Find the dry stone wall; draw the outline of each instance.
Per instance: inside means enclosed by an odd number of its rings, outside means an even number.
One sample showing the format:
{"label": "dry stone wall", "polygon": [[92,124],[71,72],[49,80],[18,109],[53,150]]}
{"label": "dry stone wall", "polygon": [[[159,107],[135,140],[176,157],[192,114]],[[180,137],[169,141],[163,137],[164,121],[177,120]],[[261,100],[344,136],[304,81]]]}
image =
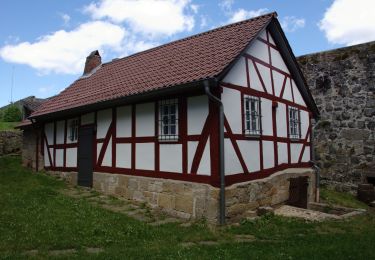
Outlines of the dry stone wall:
{"label": "dry stone wall", "polygon": [[19,131],[0,131],[0,156],[10,154],[19,153],[21,152],[22,144],[22,133]]}
{"label": "dry stone wall", "polygon": [[315,134],[316,159],[322,170],[321,175],[322,181],[347,191],[354,190],[359,183],[366,182],[368,176],[375,176],[375,46],[375,42],[368,43],[299,57],[298,60],[321,114],[321,118],[316,127]]}

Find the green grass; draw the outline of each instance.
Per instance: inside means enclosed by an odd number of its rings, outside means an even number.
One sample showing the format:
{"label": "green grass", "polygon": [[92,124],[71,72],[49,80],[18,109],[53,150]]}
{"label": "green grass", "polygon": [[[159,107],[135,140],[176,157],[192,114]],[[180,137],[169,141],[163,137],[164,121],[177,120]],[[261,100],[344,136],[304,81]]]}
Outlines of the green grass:
{"label": "green grass", "polygon": [[339,205],[346,207],[355,208],[364,208],[364,209],[368,208],[366,204],[362,202],[357,200],[352,194],[339,192],[333,190],[328,188],[322,188],[320,191],[320,196],[323,202],[325,202],[332,205],[336,204]]}
{"label": "green grass", "polygon": [[4,122],[0,121],[0,131],[5,130],[15,130],[14,127],[21,122]]}
{"label": "green grass", "polygon": [[[74,199],[61,194],[58,190],[66,188],[65,183],[43,174],[36,174],[20,166],[20,159],[16,157],[0,157],[0,258],[10,259],[25,258],[24,251],[37,249],[39,253],[34,258],[51,258],[49,251],[59,249],[77,249],[76,253],[62,257],[72,259],[94,258],[103,259],[297,259],[374,259],[375,223],[374,212],[344,221],[333,221],[321,223],[314,223],[268,215],[253,221],[245,221],[239,226],[220,228],[209,228],[204,220],[198,221],[189,227],[182,227],[177,224],[167,224],[157,227],[151,226],[118,213],[112,212],[91,204],[86,199]],[[256,237],[255,242],[241,243],[234,241],[235,234],[250,234]],[[189,247],[183,247],[182,242],[195,241],[218,241],[219,245],[196,245]],[[85,251],[86,247],[101,248],[105,250],[98,254],[90,254]]]}

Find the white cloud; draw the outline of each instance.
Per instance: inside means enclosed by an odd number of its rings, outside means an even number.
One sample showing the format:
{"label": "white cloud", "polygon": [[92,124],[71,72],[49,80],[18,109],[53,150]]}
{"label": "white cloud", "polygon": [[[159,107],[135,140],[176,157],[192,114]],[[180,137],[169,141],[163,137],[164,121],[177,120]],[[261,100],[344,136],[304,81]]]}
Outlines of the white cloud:
{"label": "white cloud", "polygon": [[67,14],[60,14],[61,17],[63,21],[65,26],[69,24],[71,17]]}
{"label": "white cloud", "polygon": [[106,49],[110,49],[118,52],[122,51],[122,43],[126,33],[125,29],[117,25],[112,24],[108,22],[95,21],[82,24],[75,29],[70,31],[60,30],[48,35],[42,36],[32,43],[28,42],[22,42],[17,44],[4,46],[0,50],[0,57],[8,62],[23,64],[28,65],[36,69],[41,73],[48,73],[53,72],[67,74],[74,74],[82,72],[86,56],[93,50],[98,49],[102,52]]}
{"label": "white cloud", "polygon": [[370,41],[375,39],[375,17],[374,13],[375,7],[375,0],[335,0],[331,6],[326,11],[323,18],[319,23],[319,27],[324,33],[329,42],[336,44],[340,44],[351,45]]}
{"label": "white cloud", "polygon": [[226,13],[231,13],[232,11],[232,7],[234,3],[234,0],[224,0],[219,3],[219,7]]}
{"label": "white cloud", "polygon": [[243,20],[248,19],[265,14],[268,10],[267,8],[263,8],[256,10],[248,10],[250,11],[241,8],[231,14],[231,16],[228,21],[227,23],[233,23],[238,22]]}
{"label": "white cloud", "polygon": [[284,31],[288,32],[292,32],[296,31],[296,30],[304,27],[306,22],[305,19],[301,18],[297,18],[294,16],[287,16],[282,19],[281,20],[281,25]]}
{"label": "white cloud", "polygon": [[[132,31],[141,33],[152,36],[165,35],[170,36],[176,33],[184,31],[190,31],[194,26],[194,16],[188,14],[190,0],[172,0],[168,1],[146,0],[100,0],[85,7],[84,11],[90,14],[93,19],[100,19],[107,18],[116,23],[128,23]],[[190,6],[194,11],[194,7]]]}
{"label": "white cloud", "polygon": [[197,14],[199,9],[199,5],[195,4],[191,4],[190,7],[194,14]]}

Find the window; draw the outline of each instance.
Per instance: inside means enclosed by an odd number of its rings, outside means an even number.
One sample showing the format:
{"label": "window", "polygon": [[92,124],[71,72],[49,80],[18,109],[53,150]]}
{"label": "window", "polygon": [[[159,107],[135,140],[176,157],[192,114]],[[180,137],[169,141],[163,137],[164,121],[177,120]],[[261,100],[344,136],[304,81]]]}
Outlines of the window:
{"label": "window", "polygon": [[73,120],[69,120],[69,140],[72,141],[72,142],[77,140],[78,138],[78,119],[71,119]]}
{"label": "window", "polygon": [[176,99],[170,99],[166,100],[163,100],[159,102],[159,140],[174,140],[178,139],[178,100]]}
{"label": "window", "polygon": [[293,107],[289,107],[289,137],[295,139],[301,138],[300,123],[300,113],[299,109]]}
{"label": "window", "polygon": [[244,130],[245,134],[250,135],[260,135],[261,133],[261,121],[260,98],[258,97],[249,96],[245,96],[244,101],[244,116],[245,128]]}

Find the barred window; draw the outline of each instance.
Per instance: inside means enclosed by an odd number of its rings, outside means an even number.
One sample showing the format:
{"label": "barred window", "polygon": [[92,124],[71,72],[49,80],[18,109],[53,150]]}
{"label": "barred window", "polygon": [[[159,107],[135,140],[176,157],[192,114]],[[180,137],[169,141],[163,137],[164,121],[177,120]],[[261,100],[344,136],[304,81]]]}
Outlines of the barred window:
{"label": "barred window", "polygon": [[166,100],[163,100],[159,102],[159,140],[177,140],[178,138],[178,121],[179,123],[178,114],[178,99],[170,99]]}
{"label": "barred window", "polygon": [[244,101],[244,110],[245,134],[252,135],[260,135],[261,133],[261,114],[260,103],[260,99],[259,97],[249,96],[245,96]]}
{"label": "barred window", "polygon": [[72,141],[72,142],[77,140],[78,138],[78,119],[71,119],[73,120],[69,120],[69,140]]}
{"label": "barred window", "polygon": [[300,113],[299,109],[293,107],[289,107],[289,137],[294,139],[298,139],[301,138],[300,119]]}

